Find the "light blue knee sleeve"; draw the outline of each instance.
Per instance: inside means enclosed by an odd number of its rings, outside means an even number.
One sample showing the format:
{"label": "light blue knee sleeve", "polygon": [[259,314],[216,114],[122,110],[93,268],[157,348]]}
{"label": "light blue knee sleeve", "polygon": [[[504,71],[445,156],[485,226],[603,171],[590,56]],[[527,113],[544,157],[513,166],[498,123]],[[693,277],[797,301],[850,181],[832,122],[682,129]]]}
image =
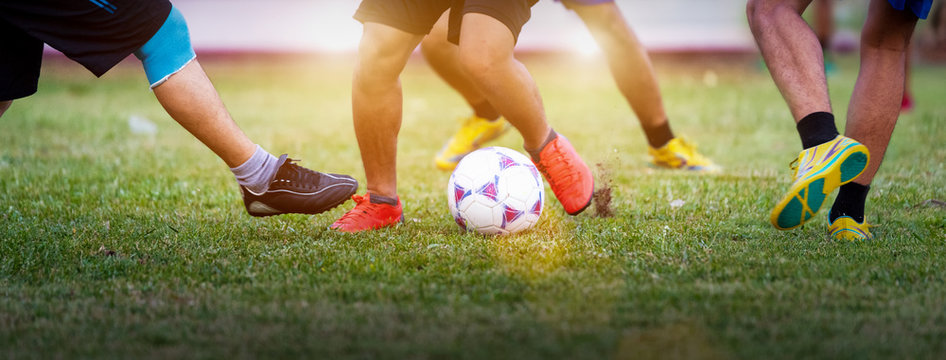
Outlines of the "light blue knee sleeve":
{"label": "light blue knee sleeve", "polygon": [[191,61],[195,59],[196,55],[191,45],[189,33],[186,22],[182,14],[173,6],[170,15],[154,36],[133,54],[141,60],[148,80],[152,89],[166,81],[168,77],[179,71]]}

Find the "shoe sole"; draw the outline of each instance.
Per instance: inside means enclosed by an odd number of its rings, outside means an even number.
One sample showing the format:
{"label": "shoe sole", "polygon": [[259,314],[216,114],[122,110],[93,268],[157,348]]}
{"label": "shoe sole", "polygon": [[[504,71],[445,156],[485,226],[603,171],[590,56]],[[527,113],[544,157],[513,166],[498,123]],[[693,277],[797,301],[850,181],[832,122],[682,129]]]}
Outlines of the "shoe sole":
{"label": "shoe sole", "polygon": [[839,153],[829,166],[824,169],[818,174],[802,182],[794,184],[787,194],[780,200],[770,215],[770,221],[778,230],[790,230],[801,226],[813,217],[821,208],[827,196],[840,186],[849,183],[855,179],[865,170],[869,160],[869,155],[865,146],[861,144],[856,144]]}
{"label": "shoe sole", "polygon": [[395,227],[399,225],[404,223],[404,216],[402,212],[397,221],[389,223],[384,224],[379,226],[370,227],[355,229],[343,229],[340,227],[334,227],[330,226],[330,229],[340,233],[347,233],[352,234],[361,232],[378,230],[391,227]]}
{"label": "shoe sole", "polygon": [[861,232],[845,228],[837,230],[831,234],[832,238],[839,240],[845,240],[853,242],[864,241],[868,241],[873,238],[870,236],[866,236]]}

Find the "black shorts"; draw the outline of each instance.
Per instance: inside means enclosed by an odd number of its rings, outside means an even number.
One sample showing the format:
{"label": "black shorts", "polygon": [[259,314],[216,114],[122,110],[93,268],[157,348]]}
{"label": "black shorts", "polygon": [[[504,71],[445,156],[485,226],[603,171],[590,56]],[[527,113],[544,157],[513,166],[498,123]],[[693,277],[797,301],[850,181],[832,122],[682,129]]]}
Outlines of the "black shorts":
{"label": "black shorts", "polygon": [[0,4],[0,101],[11,100],[31,95],[36,91],[44,42],[85,67],[99,77],[152,38],[167,18],[172,6],[168,0],[2,0]]}
{"label": "black shorts", "polygon": [[388,25],[412,34],[427,35],[441,15],[447,10],[451,10],[448,36],[448,40],[458,44],[462,17],[465,13],[480,13],[497,19],[509,28],[516,40],[523,26],[531,18],[531,7],[539,0],[363,0],[353,18],[363,23],[372,22]]}

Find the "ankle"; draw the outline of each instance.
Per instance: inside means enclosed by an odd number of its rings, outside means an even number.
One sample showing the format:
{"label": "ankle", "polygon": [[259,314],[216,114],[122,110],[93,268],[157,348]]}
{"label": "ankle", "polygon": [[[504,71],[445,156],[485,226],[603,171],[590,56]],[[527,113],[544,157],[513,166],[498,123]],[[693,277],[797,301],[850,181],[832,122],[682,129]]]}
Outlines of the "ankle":
{"label": "ankle", "polygon": [[840,217],[847,216],[859,223],[864,222],[864,217],[866,198],[871,186],[851,182],[840,187],[839,193],[829,214],[829,221],[834,221]]}
{"label": "ankle", "polygon": [[275,176],[280,164],[280,160],[257,145],[256,150],[250,158],[238,166],[230,169],[239,184],[256,193],[268,191],[270,183]]}
{"label": "ankle", "polygon": [[803,118],[795,125],[801,139],[803,148],[807,149],[830,141],[840,134],[836,128],[834,115],[828,112],[816,112],[808,115]]}
{"label": "ankle", "polygon": [[397,206],[399,202],[399,199],[397,195],[391,197],[369,192],[369,197],[370,203],[375,204],[384,204],[388,205]]}
{"label": "ankle", "polygon": [[550,129],[549,133],[543,143],[536,149],[531,149],[525,146],[524,148],[530,155],[531,159],[537,164],[540,160],[540,155],[547,145],[556,139],[558,135],[554,130]]}

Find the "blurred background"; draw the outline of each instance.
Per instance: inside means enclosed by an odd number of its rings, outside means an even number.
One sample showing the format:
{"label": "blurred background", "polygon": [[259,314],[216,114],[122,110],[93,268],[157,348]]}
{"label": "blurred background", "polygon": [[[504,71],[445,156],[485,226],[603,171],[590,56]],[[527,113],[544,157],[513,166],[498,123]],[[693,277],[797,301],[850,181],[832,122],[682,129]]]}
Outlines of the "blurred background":
{"label": "blurred background", "polygon": [[[206,50],[227,51],[288,51],[341,52],[356,50],[361,32],[361,24],[351,18],[360,2],[353,0],[272,0],[263,2],[248,0],[178,0],[174,2],[187,17],[192,30],[195,47]],[[744,16],[745,0],[686,0],[666,1],[620,0],[619,5],[646,45],[655,49],[729,49],[748,50],[754,47]],[[577,16],[550,0],[542,0],[533,8],[533,18],[523,31],[519,45],[520,50],[559,51],[595,52],[594,43]]]}
{"label": "blurred background", "polygon": [[[193,43],[199,53],[351,53],[357,50],[362,25],[352,18],[360,0],[174,0],[174,4],[184,13],[190,26]],[[744,0],[673,0],[669,1],[617,0],[618,5],[645,46],[652,52],[732,52],[749,53],[757,51],[746,21]],[[589,55],[596,54],[599,50],[578,17],[555,1],[541,0],[533,9],[533,18],[523,29],[517,49],[521,52],[565,52]],[[850,52],[856,50],[860,28],[863,22],[869,0],[832,1],[834,28],[830,47],[837,52]],[[943,35],[936,41],[930,28],[931,19],[918,25],[914,43],[919,44],[920,59],[945,60]],[[817,6],[813,5],[805,15],[811,20]]]}
{"label": "blurred background", "polygon": [[[360,2],[355,0],[177,0],[173,2],[185,14],[191,28],[194,45],[198,50],[211,51],[265,52],[350,52],[356,50],[362,27],[352,16]],[[745,21],[745,0],[676,0],[670,1],[618,0],[618,4],[646,46],[651,49],[664,51],[683,50],[727,50],[752,51],[755,47]],[[565,51],[596,52],[596,46],[576,15],[554,1],[542,0],[533,8],[533,18],[523,31],[519,45],[520,50],[533,51]],[[835,16],[843,24],[859,25],[866,0],[838,1]]]}

